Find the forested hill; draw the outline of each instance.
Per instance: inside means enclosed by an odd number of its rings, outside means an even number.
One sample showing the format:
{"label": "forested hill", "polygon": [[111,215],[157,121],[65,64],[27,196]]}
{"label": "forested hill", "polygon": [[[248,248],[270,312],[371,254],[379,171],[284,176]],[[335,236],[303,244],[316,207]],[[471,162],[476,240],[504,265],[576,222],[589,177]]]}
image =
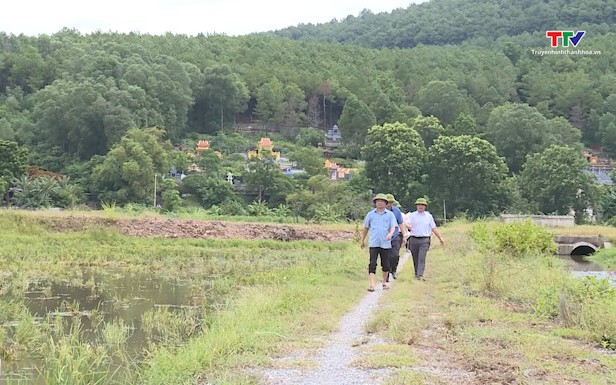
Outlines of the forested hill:
{"label": "forested hill", "polygon": [[313,40],[357,44],[373,48],[388,47],[411,48],[420,44],[433,45],[459,44],[466,41],[471,41],[483,44],[503,36],[514,36],[536,32],[544,34],[546,30],[586,30],[595,33],[603,33],[616,30],[616,2],[612,0],[589,0],[585,1],[567,0],[522,0],[518,1],[504,0],[431,0],[424,3],[411,5],[405,9],[397,9],[390,13],[381,13],[375,14],[367,10],[358,16],[349,16],[340,22],[335,20],[322,24],[303,24],[272,32],[273,34],[298,40]]}
{"label": "forested hill", "polygon": [[[236,119],[247,118],[275,127],[330,127],[337,122],[349,142],[361,145],[369,123],[408,122],[417,115],[434,116],[445,126],[451,125],[461,113],[472,116],[479,130],[484,130],[493,108],[511,102],[528,104],[549,118],[561,116],[583,132],[585,143],[601,142],[612,153],[616,153],[611,136],[616,134],[616,111],[612,102],[616,96],[614,33],[586,36],[583,42],[584,49],[601,51],[601,55],[589,56],[535,55],[528,48],[509,42],[499,47],[421,46],[406,50],[394,49],[377,50],[348,45],[293,41],[279,37],[249,36],[244,37],[119,34],[99,33],[85,36],[69,29],[50,36],[29,37],[0,34],[0,139],[15,140],[30,147],[39,156],[49,155],[56,160],[62,155],[75,156],[82,161],[105,153],[132,127],[161,127],[176,144],[190,133],[216,134],[222,126],[231,127]],[[36,162],[49,169],[63,171],[66,164],[61,165],[47,157]],[[544,46],[546,38],[542,36],[536,47]]]}

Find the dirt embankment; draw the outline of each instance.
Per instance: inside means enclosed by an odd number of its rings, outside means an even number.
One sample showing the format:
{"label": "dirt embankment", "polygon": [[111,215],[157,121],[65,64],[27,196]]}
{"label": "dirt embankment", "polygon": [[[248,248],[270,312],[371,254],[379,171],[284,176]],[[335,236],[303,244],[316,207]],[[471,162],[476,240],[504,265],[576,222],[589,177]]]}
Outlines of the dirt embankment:
{"label": "dirt embankment", "polygon": [[198,220],[166,218],[122,218],[76,217],[59,217],[51,219],[52,227],[57,231],[79,231],[84,230],[93,225],[114,228],[118,229],[121,233],[132,236],[147,237],[182,238],[219,239],[265,239],[285,241],[305,240],[328,241],[348,241],[353,239],[354,232],[350,230],[329,230],[313,225],[297,225],[275,224],[230,222]]}

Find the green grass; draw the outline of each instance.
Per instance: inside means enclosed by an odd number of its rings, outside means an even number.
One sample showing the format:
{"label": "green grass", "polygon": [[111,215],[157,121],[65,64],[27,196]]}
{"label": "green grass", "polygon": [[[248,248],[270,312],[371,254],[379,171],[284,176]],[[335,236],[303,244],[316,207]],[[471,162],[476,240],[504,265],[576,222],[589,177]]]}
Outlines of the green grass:
{"label": "green grass", "polygon": [[61,211],[61,212],[50,210],[41,210],[30,212],[20,211],[13,209],[0,208],[0,217],[15,216],[13,217],[27,218],[30,224],[35,221],[44,222],[48,222],[54,218],[60,218],[68,216],[90,218],[103,218],[112,221],[134,218],[173,218],[193,220],[222,221],[226,222],[249,223],[253,224],[258,223],[284,224],[297,225],[314,226],[318,225],[320,229],[343,230],[353,230],[357,224],[361,225],[361,222],[347,222],[347,221],[328,223],[314,223],[300,217],[294,216],[279,216],[273,215],[261,216],[239,215],[213,215],[202,209],[182,211],[177,213],[161,213],[158,209],[128,206],[124,208],[112,205],[99,210],[82,210],[78,209]]}
{"label": "green grass", "polygon": [[[552,256],[508,254],[480,248],[468,235],[473,224],[453,224],[443,229],[447,243],[446,249],[437,245],[428,253],[427,282],[418,282],[407,279],[412,262],[405,266],[396,285],[384,298],[383,308],[367,326],[369,331],[378,333],[387,340],[404,347],[421,346],[421,354],[415,354],[419,366],[429,366],[438,362],[473,373],[479,383],[534,383],[557,384],[576,382],[591,384],[609,384],[616,381],[616,356],[601,353],[600,349],[608,344],[616,334],[616,290],[605,286],[607,282],[594,280],[585,281],[570,277],[559,260]],[[406,384],[449,383],[447,375],[425,375],[411,371],[400,371],[391,379],[390,384]]]}
{"label": "green grass", "polygon": [[[2,358],[36,355],[42,358],[42,378],[49,383],[113,383],[181,384],[210,383],[233,385],[258,384],[258,378],[243,369],[270,366],[269,359],[299,349],[315,350],[336,326],[340,317],[365,294],[367,254],[348,242],[282,242],[267,240],[222,240],[139,238],[126,236],[101,224],[78,231],[56,231],[52,224],[56,214],[0,211],[0,352]],[[616,300],[604,283],[571,278],[556,257],[524,254],[513,257],[503,250],[481,248],[467,235],[474,224],[452,224],[443,229],[448,244],[445,249],[436,244],[429,253],[426,283],[409,279],[412,261],[403,270],[394,288],[384,295],[382,308],[365,327],[369,332],[381,334],[388,344],[366,347],[355,365],[372,368],[395,367],[396,371],[386,384],[447,384],[449,378],[433,373],[420,372],[411,368],[431,366],[435,360],[477,374],[479,383],[504,382],[560,384],[575,380],[590,384],[608,384],[616,381],[616,357],[599,353],[599,347],[611,347],[616,325]],[[214,306],[201,306],[174,311],[160,306],[141,317],[151,344],[139,359],[127,355],[122,345],[131,334],[130,326],[119,322],[101,322],[92,342],[85,344],[79,329],[66,329],[69,321],[51,317],[42,321],[33,319],[23,305],[24,292],[32,282],[62,280],[84,283],[81,271],[83,267],[148,272],[164,278],[180,277],[203,302],[216,298]],[[415,348],[429,341],[436,357],[427,357]]]}
{"label": "green grass", "polygon": [[616,271],[616,247],[613,248],[601,249],[593,255],[587,258],[592,261],[598,264],[608,271]]}
{"label": "green grass", "polygon": [[[57,231],[53,225],[56,213],[24,213],[16,211],[0,211],[0,277],[0,304],[2,323],[0,329],[0,353],[18,359],[19,354],[41,357],[41,376],[47,383],[77,383],[141,382],[151,384],[210,382],[234,384],[255,383],[254,376],[241,374],[238,369],[266,364],[268,357],[298,347],[316,348],[312,340],[313,335],[326,335],[335,328],[340,316],[364,294],[366,256],[358,247],[347,242],[319,242],[305,241],[170,239],[129,237],[101,224],[88,227],[81,231]],[[132,333],[130,327],[120,321],[108,322],[96,321],[99,327],[86,343],[81,329],[72,329],[68,335],[59,335],[53,330],[67,330],[67,321],[51,318],[42,322],[34,322],[22,303],[26,289],[34,282],[73,282],[83,284],[83,269],[95,268],[151,273],[162,278],[182,278],[198,298],[203,298],[204,305],[172,312],[165,308],[155,308],[141,316],[149,348],[141,358],[126,354],[124,343]],[[110,300],[115,300],[113,288],[107,288]],[[213,308],[205,304],[216,298]],[[79,308],[79,303],[71,303],[70,308]],[[111,224],[117,219],[108,218]]]}

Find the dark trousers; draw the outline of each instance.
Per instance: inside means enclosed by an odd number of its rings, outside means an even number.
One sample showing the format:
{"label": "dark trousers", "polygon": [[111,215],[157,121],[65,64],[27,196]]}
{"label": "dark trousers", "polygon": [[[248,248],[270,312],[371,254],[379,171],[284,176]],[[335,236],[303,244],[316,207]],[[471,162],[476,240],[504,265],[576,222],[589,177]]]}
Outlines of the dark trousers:
{"label": "dark trousers", "polygon": [[390,272],[390,255],[391,249],[386,249],[378,247],[370,247],[369,250],[370,260],[368,269],[369,273],[376,274],[377,260],[380,255],[381,267],[383,272]]}
{"label": "dark trousers", "polygon": [[402,243],[402,234],[399,234],[391,240],[392,250],[391,248],[390,263],[390,270],[392,273],[396,273],[399,262],[400,256],[400,250]]}
{"label": "dark trousers", "polygon": [[430,247],[430,237],[409,237],[408,242],[408,248],[412,255],[414,265],[415,275],[417,277],[423,276],[425,268],[426,260],[426,256],[428,251]]}

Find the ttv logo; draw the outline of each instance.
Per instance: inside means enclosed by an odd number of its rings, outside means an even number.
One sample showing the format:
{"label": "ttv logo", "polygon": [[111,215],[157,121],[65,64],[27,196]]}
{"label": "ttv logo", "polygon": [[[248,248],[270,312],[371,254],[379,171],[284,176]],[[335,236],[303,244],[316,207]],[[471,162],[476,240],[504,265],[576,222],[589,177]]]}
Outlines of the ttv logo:
{"label": "ttv logo", "polygon": [[585,34],[585,31],[578,31],[575,33],[571,31],[546,31],[546,37],[551,38],[551,47],[559,47],[559,38],[561,39],[561,43],[563,47],[569,47],[569,42],[575,48],[581,40]]}

